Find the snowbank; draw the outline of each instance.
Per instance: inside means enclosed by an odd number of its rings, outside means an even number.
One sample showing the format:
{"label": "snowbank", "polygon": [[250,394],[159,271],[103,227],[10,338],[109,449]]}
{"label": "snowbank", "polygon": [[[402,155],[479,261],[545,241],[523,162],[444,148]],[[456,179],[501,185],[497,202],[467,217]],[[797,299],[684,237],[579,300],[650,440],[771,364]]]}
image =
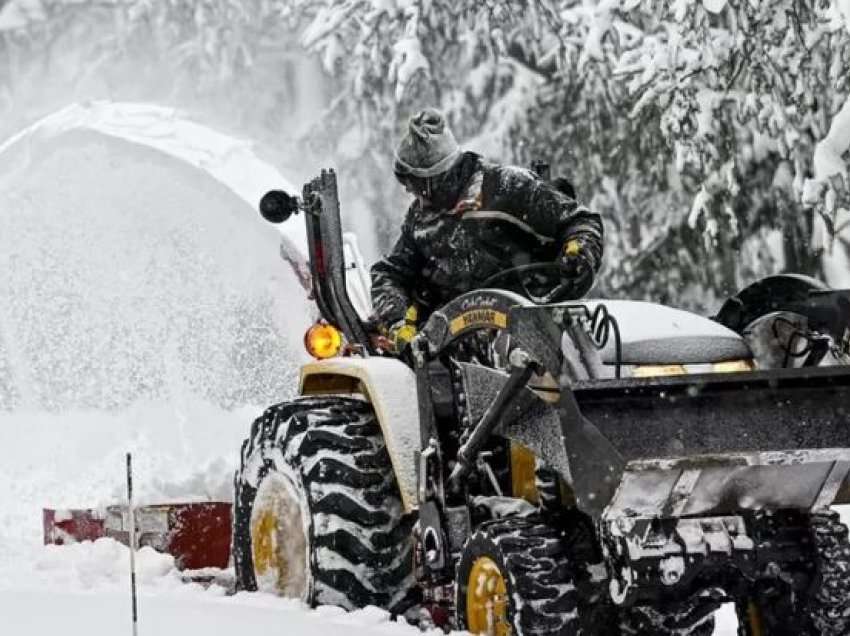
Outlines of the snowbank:
{"label": "snowbank", "polygon": [[[349,614],[319,610],[312,611],[297,603],[271,597],[243,594],[226,598],[219,594],[192,589],[178,595],[143,593],[139,600],[139,636],[233,636],[239,634],[284,634],[288,636],[313,636],[318,633],[324,636],[421,636],[422,632],[408,624],[391,622],[387,614],[373,607]],[[10,633],[25,636],[110,636],[130,633],[130,606],[128,593],[117,590],[95,594],[81,594],[64,590],[52,592],[49,597],[34,590],[13,590],[0,595],[0,613],[3,617],[3,625]],[[431,636],[444,636],[442,631],[432,630],[425,633]]]}
{"label": "snowbank", "polygon": [[[288,636],[311,636],[318,631],[328,635],[363,636],[411,636],[423,633],[403,621],[391,622],[388,612],[372,607],[349,613],[334,607],[320,607],[313,611],[297,601],[259,593],[240,593],[228,598],[222,588],[214,585],[205,590],[201,585],[182,583],[169,558],[146,548],[137,553],[139,601],[139,634],[154,636],[216,635],[284,633]],[[87,542],[73,546],[44,548],[31,573],[16,572],[14,577],[0,576],[0,614],[8,632],[30,636],[111,636],[130,630],[129,554],[125,547],[109,539],[101,539],[93,543]],[[725,606],[718,615],[717,636],[734,636],[737,632],[732,606]],[[434,636],[442,635],[441,631],[431,630],[424,633]]]}
{"label": "snowbank", "polygon": [[[173,559],[144,547],[136,554],[139,618],[139,633],[143,636],[184,636],[188,634],[216,635],[285,633],[289,636],[311,636],[320,630],[323,634],[410,636],[422,633],[404,622],[392,622],[388,613],[373,607],[350,613],[330,607],[311,610],[298,601],[262,594],[238,594],[228,598],[223,588],[213,585],[206,589],[200,585],[183,583],[174,567]],[[124,546],[109,538],[70,546],[48,546],[34,557],[32,570],[2,571],[0,578],[0,610],[4,632],[29,636],[112,636],[130,631],[129,554]],[[443,632],[431,631],[433,636]]]}
{"label": "snowbank", "polygon": [[[129,550],[121,544],[111,539],[104,538],[96,541],[64,546],[46,546],[37,557],[34,563],[36,577],[44,577],[46,585],[54,585],[80,591],[106,589],[114,588],[126,582],[129,559]],[[172,578],[177,576],[174,560],[170,555],[161,554],[148,546],[137,551],[136,558],[137,583],[142,586],[154,583],[164,577]]]}

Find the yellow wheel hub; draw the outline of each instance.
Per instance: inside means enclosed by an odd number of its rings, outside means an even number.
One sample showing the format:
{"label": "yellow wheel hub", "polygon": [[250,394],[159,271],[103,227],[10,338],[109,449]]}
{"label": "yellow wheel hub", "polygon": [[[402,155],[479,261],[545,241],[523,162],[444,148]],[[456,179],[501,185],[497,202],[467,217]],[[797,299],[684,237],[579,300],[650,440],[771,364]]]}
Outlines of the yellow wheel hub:
{"label": "yellow wheel hub", "polygon": [[267,476],[258,489],[251,515],[250,527],[253,567],[258,590],[288,597],[305,598],[307,587],[307,545],[299,502],[293,494],[294,489],[282,475],[272,473]]}
{"label": "yellow wheel hub", "polygon": [[513,633],[508,617],[508,604],[507,587],[503,574],[495,562],[487,556],[480,556],[474,561],[469,575],[466,599],[467,630],[474,634],[485,634],[489,636],[509,636]]}

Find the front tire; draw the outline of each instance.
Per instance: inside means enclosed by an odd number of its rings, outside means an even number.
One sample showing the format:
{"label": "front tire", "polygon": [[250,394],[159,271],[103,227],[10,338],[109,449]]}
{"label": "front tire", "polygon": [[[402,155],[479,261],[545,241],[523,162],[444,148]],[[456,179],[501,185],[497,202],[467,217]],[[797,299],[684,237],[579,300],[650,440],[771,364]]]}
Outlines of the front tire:
{"label": "front tire", "polygon": [[243,443],[240,467],[235,476],[233,551],[237,589],[251,591],[260,590],[299,598],[311,605],[331,604],[350,609],[374,605],[393,611],[405,610],[412,598],[413,576],[411,522],[403,513],[399,492],[381,430],[371,406],[361,399],[334,397],[302,398],[272,407],[253,423],[249,438]]}
{"label": "front tire", "polygon": [[565,547],[560,532],[533,519],[519,518],[506,518],[482,524],[467,541],[457,568],[456,605],[459,627],[474,633],[491,633],[500,636],[573,636],[579,633],[578,597]]}

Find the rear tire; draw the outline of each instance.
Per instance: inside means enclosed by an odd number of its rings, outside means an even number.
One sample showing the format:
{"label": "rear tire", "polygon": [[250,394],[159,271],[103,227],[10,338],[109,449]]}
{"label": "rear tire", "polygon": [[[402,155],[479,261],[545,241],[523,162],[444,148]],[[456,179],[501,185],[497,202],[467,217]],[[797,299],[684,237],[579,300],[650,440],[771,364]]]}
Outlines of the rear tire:
{"label": "rear tire", "polygon": [[271,407],[252,424],[250,437],[243,442],[240,467],[235,476],[233,551],[237,590],[255,591],[260,588],[283,595],[296,595],[310,605],[330,604],[350,609],[374,605],[393,611],[405,610],[412,600],[413,578],[411,521],[403,512],[398,489],[379,425],[370,404],[360,399],[334,397],[302,398]]}
{"label": "rear tire", "polygon": [[[516,636],[574,636],[579,633],[578,596],[564,544],[558,531],[533,519],[513,517],[484,523],[475,531],[466,544],[457,568],[456,607],[459,627],[481,633],[481,604],[489,600],[496,609],[493,618],[495,625],[493,632],[498,635],[509,634]],[[489,591],[503,589],[496,600],[483,598]],[[488,568],[493,576],[487,577]]]}

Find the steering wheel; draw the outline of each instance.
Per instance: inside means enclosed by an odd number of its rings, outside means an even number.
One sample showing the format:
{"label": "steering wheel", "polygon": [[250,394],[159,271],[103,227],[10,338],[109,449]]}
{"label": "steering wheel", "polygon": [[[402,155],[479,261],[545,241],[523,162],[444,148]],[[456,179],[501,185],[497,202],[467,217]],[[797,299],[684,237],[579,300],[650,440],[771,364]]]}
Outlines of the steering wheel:
{"label": "steering wheel", "polygon": [[[540,305],[555,303],[574,299],[574,294],[570,293],[574,290],[574,284],[572,280],[565,278],[559,264],[550,262],[544,263],[533,263],[517,266],[503,270],[488,278],[479,286],[483,288],[495,286],[496,281],[513,278],[516,284],[513,288],[534,303]],[[533,293],[529,288],[529,278],[534,275],[543,276],[550,279],[554,278],[560,282],[547,293],[540,295]]]}

